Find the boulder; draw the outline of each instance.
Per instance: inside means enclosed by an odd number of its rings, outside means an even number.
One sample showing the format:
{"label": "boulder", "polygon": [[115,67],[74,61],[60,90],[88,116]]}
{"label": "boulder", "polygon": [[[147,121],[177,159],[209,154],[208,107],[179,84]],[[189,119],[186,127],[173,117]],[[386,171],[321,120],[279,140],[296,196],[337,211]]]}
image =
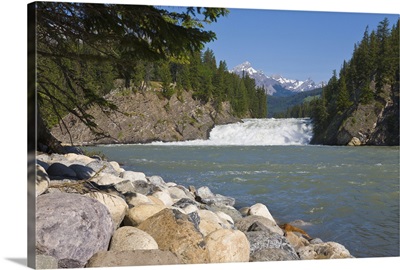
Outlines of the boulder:
{"label": "boulder", "polygon": [[358,146],[362,145],[362,143],[360,139],[356,137],[353,137],[347,145],[350,146]]}
{"label": "boulder", "polygon": [[94,161],[95,160],[85,155],[73,153],[69,153],[64,155],[65,159],[72,163],[74,163],[78,162],[83,164],[84,165],[90,164],[89,163]]}
{"label": "boulder", "polygon": [[308,242],[311,244],[318,244],[325,243],[319,238],[315,238],[313,239],[312,239]]}
{"label": "boulder", "polygon": [[124,199],[116,195],[99,192],[91,192],[84,195],[88,196],[97,200],[107,207],[111,215],[114,224],[114,228],[115,230],[119,227],[125,216],[127,212],[128,208],[128,206]]}
{"label": "boulder", "polygon": [[298,260],[298,258],[294,257],[293,254],[289,253],[289,252],[279,248],[269,248],[267,249],[263,249],[254,251],[250,256],[250,262],[274,261],[283,261],[294,260]]}
{"label": "boulder", "polygon": [[169,190],[164,190],[166,191],[158,191],[152,194],[152,195],[160,200],[164,203],[164,205],[168,206],[172,206],[174,203],[168,191]]}
{"label": "boulder", "polygon": [[119,172],[116,171],[111,164],[105,161],[99,160],[95,160],[87,164],[86,165],[86,166],[91,168],[92,169],[97,173],[102,174],[110,174],[118,177],[119,176]]}
{"label": "boulder", "polygon": [[150,217],[154,215],[163,210],[166,206],[153,204],[142,204],[129,209],[125,217],[124,222],[125,225],[136,226],[138,225]]}
{"label": "boulder", "polygon": [[200,215],[201,220],[206,220],[219,225],[222,226],[222,223],[219,217],[213,212],[208,210],[204,210],[202,209],[198,211],[199,217]]}
{"label": "boulder", "polygon": [[206,186],[205,186],[198,188],[196,194],[198,196],[203,199],[204,198],[210,198],[215,197],[214,193],[212,193],[210,189]]}
{"label": "boulder", "polygon": [[153,185],[144,180],[137,180],[132,182],[134,187],[134,192],[141,193],[139,194],[147,195],[151,193],[153,191],[154,187]]}
{"label": "boulder", "polygon": [[221,204],[225,205],[232,206],[235,204],[235,199],[231,197],[224,196],[219,194],[214,195],[210,190],[208,187],[204,186],[197,189],[196,194],[196,200],[197,200],[202,203],[209,205],[216,204]]}
{"label": "boulder", "polygon": [[311,244],[307,246],[301,247],[297,250],[299,255],[302,260],[317,259],[336,259],[353,258],[349,251],[342,245],[335,242],[328,242],[324,243],[316,244]]}
{"label": "boulder", "polygon": [[95,175],[95,171],[91,168],[80,164],[72,164],[68,167],[70,168],[75,172],[77,179],[82,180],[90,179],[91,177]]}
{"label": "boulder", "polygon": [[167,187],[165,182],[162,177],[158,176],[152,176],[147,178],[149,182],[156,186],[161,187],[167,188],[165,187]]}
{"label": "boulder", "polygon": [[256,215],[252,216],[248,216],[243,218],[235,223],[236,228],[243,232],[254,231],[266,231],[272,233],[276,233],[282,236],[284,235],[284,233],[280,227],[274,222],[269,219],[262,216],[259,216]]}
{"label": "boulder", "polygon": [[134,181],[141,180],[147,182],[147,179],[144,173],[140,172],[128,171],[124,171],[123,173],[122,171],[121,177],[125,180],[131,180],[132,182]]}
{"label": "boulder", "polygon": [[120,167],[120,166],[118,162],[114,161],[110,161],[109,163],[113,168],[114,170],[121,174],[121,173],[125,171]]}
{"label": "boulder", "polygon": [[232,206],[230,206],[222,204],[214,204],[212,205],[207,206],[207,210],[208,209],[214,212],[218,212],[219,211],[224,213],[230,216],[235,223],[243,218],[240,212]]}
{"label": "boulder", "polygon": [[179,211],[170,209],[164,209],[155,215],[149,218],[140,224],[138,228],[150,234],[156,241],[158,244],[160,250],[168,250],[176,254],[182,263],[193,264],[206,263],[210,262],[209,253],[202,235],[196,228],[192,221],[190,221],[187,215],[183,214]]}
{"label": "boulder", "polygon": [[44,168],[41,165],[37,164],[36,165],[36,178],[35,183],[36,197],[42,194],[48,189],[50,180],[48,175]]}
{"label": "boulder", "polygon": [[114,251],[100,252],[94,255],[89,261],[86,266],[86,268],[93,267],[111,267],[134,266],[159,265],[173,265],[180,264],[180,262],[176,255],[169,251],[167,251],[152,249],[154,250],[142,250],[120,251]]}
{"label": "boulder", "polygon": [[269,219],[275,223],[276,225],[276,222],[272,215],[271,214],[268,209],[265,205],[260,203],[257,203],[250,207],[248,214],[251,215],[253,215],[262,216]]}
{"label": "boulder", "polygon": [[201,209],[203,210],[198,210],[198,213],[200,217],[200,223],[199,228],[201,232],[204,236],[206,236],[213,232],[217,230],[223,229],[229,229],[233,227],[226,221],[227,220],[222,219],[215,213],[211,211]]}
{"label": "boulder", "polygon": [[68,164],[69,166],[70,162],[66,159],[65,155],[59,154],[50,154],[52,155],[45,154],[41,154],[36,156],[37,160],[40,161],[44,162],[50,165],[56,162],[66,164]]}
{"label": "boulder", "polygon": [[75,171],[64,164],[62,163],[56,162],[52,164],[51,164],[47,170],[47,172],[51,179],[56,178],[61,178],[59,177],[68,178],[76,178],[77,175],[76,175]]}
{"label": "boulder", "polygon": [[109,251],[117,251],[140,250],[145,250],[158,249],[158,245],[156,241],[147,233],[137,228],[130,226],[125,226],[116,230],[111,240]]}
{"label": "boulder", "polygon": [[249,214],[250,207],[243,207],[238,210],[243,217],[248,216]]}
{"label": "boulder", "polygon": [[140,193],[128,192],[129,193],[124,193],[125,199],[129,207],[132,207],[144,204],[155,204],[153,201],[146,196]]}
{"label": "boulder", "polygon": [[37,198],[36,213],[36,248],[37,254],[44,255],[50,255],[58,259],[61,264],[70,268],[79,267],[83,267],[90,258],[97,252],[107,250],[114,228],[113,222],[110,214],[107,208],[97,200],[80,195],[64,193],[52,193],[42,195]]}
{"label": "boulder", "polygon": [[187,199],[191,199],[194,200],[194,198],[190,193],[190,192],[185,190],[182,186],[174,186],[172,187],[168,187],[168,189],[167,189],[173,201],[176,202],[183,198]]}
{"label": "boulder", "polygon": [[123,181],[123,179],[113,174],[103,173],[101,173],[92,180],[92,181],[97,183],[99,185],[115,185]]}
{"label": "boulder", "polygon": [[133,181],[128,180],[124,180],[121,178],[122,180],[114,185],[114,188],[120,192],[121,194],[132,193],[136,193],[135,188],[132,182]]}
{"label": "boulder", "polygon": [[210,262],[213,263],[236,262],[248,262],[250,257],[250,245],[244,233],[240,231],[236,230],[228,229],[220,229],[209,234],[205,239],[207,247],[210,253]]}
{"label": "boulder", "polygon": [[37,164],[44,168],[45,171],[47,171],[47,169],[48,169],[50,165],[47,163],[43,161],[38,158],[36,160],[36,164]]}
{"label": "boulder", "polygon": [[191,199],[185,198],[183,198],[173,204],[172,206],[175,207],[182,209],[186,214],[193,212],[198,211],[198,203],[195,201]]}
{"label": "boulder", "polygon": [[183,198],[179,200],[174,203],[173,206],[178,207],[183,209],[184,208],[190,205],[193,205],[197,207],[200,204],[192,199],[187,198]]}
{"label": "boulder", "polygon": [[286,232],[286,238],[291,245],[293,246],[296,251],[300,248],[306,246],[310,244],[306,239],[300,236],[296,233],[292,232]]}
{"label": "boulder", "polygon": [[234,221],[233,220],[230,216],[225,213],[221,211],[218,211],[214,212],[218,217],[221,222],[221,225],[225,228],[229,229],[233,229],[234,225]]}
{"label": "boulder", "polygon": [[147,195],[146,197],[150,199],[153,203],[153,204],[162,205],[160,206],[165,206],[165,204],[159,199],[151,195]]}
{"label": "boulder", "polygon": [[199,229],[203,236],[206,236],[213,232],[219,230],[224,228],[218,223],[213,222],[205,219],[201,219],[199,225]]}
{"label": "boulder", "polygon": [[[250,231],[245,233],[250,244],[250,256],[252,260],[256,259],[252,256],[257,252],[263,250],[267,250],[272,251],[269,249],[281,249],[285,251],[287,255],[285,260],[295,260],[299,259],[294,248],[290,244],[285,237],[276,233],[271,233],[267,231]],[[266,257],[265,260],[269,260]]]}

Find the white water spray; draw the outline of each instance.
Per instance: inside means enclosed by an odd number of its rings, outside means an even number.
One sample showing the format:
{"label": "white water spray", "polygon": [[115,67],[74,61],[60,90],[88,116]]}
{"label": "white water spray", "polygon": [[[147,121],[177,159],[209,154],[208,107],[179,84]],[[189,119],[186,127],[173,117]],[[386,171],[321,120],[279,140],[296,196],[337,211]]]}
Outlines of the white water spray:
{"label": "white water spray", "polygon": [[311,120],[306,118],[298,119],[291,118],[283,119],[244,119],[242,123],[237,123],[217,126],[212,129],[209,140],[198,140],[179,142],[165,143],[159,142],[155,142],[152,144],[161,145],[230,145],[305,145],[309,143],[313,135]]}

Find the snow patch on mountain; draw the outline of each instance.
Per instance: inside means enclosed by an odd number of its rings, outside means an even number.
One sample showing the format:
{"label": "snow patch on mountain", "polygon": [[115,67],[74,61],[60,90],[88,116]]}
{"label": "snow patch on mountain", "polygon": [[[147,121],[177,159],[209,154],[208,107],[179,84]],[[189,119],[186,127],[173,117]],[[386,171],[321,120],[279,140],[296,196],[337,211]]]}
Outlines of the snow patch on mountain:
{"label": "snow patch on mountain", "polygon": [[268,95],[278,95],[276,94],[287,95],[291,93],[295,94],[299,92],[309,91],[318,88],[323,87],[324,82],[316,83],[310,78],[304,81],[292,79],[288,79],[281,76],[277,74],[269,76],[265,74],[262,70],[257,70],[253,68],[250,62],[246,61],[241,64],[234,67],[230,72],[243,76],[243,72],[244,73],[248,74],[251,78],[255,79],[256,85],[260,87],[264,86],[265,89]]}

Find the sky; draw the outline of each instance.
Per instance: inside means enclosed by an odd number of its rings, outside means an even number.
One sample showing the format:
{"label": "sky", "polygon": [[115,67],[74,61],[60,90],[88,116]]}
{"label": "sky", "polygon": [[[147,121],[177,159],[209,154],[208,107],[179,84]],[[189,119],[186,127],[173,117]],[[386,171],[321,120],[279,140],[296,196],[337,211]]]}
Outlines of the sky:
{"label": "sky", "polygon": [[291,11],[256,9],[244,9],[236,8],[230,10],[230,14],[207,28],[217,33],[217,40],[205,45],[214,52],[218,63],[221,59],[226,61],[229,69],[245,61],[249,61],[255,69],[264,71],[266,75],[278,74],[290,79],[304,80],[310,78],[317,82],[328,81],[332,75],[333,69],[339,71],[344,60],[350,60],[354,49],[354,45],[362,39],[365,30],[368,25],[370,31],[376,30],[378,25],[386,16],[390,20],[390,27],[398,20],[398,15],[388,14],[346,13],[340,12]]}

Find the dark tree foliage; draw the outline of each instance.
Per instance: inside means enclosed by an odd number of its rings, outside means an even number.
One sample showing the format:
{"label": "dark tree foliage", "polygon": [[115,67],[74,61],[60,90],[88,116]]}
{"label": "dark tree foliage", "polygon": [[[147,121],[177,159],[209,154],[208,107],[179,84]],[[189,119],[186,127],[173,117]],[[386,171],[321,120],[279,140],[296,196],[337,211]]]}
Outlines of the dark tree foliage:
{"label": "dark tree foliage", "polygon": [[67,113],[72,113],[88,126],[96,134],[101,137],[104,133],[97,126],[93,117],[86,112],[89,107],[98,106],[107,114],[118,109],[102,96],[112,89],[113,79],[124,78],[126,87],[130,87],[131,79],[136,84],[141,82],[139,78],[145,76],[148,82],[152,62],[162,59],[171,59],[178,62],[185,62],[189,56],[202,50],[205,44],[217,38],[214,32],[204,30],[203,24],[216,22],[219,17],[228,14],[228,10],[220,8],[207,8],[193,7],[183,8],[178,12],[169,11],[161,7],[107,4],[52,2],[37,2],[29,5],[29,9],[35,11],[31,14],[36,24],[36,37],[29,42],[36,42],[36,60],[37,77],[36,86],[38,105],[38,142],[50,146],[49,137],[40,134],[48,134],[48,128],[58,122]]}
{"label": "dark tree foliage", "polygon": [[370,104],[382,98],[383,89],[386,85],[390,90],[393,97],[398,96],[399,82],[399,20],[390,30],[388,18],[386,18],[379,23],[377,30],[370,33],[367,26],[361,41],[355,45],[352,57],[348,62],[344,61],[338,76],[335,70],[333,75],[326,86],[324,87],[321,99],[313,104],[313,110],[312,118],[314,122],[314,134],[317,135],[325,131],[329,124],[337,115],[341,115],[355,108],[359,104]]}
{"label": "dark tree foliage", "polygon": [[265,118],[267,113],[267,104],[266,106],[267,97],[265,89],[257,87],[254,80],[247,76],[242,77],[229,72],[225,62],[222,60],[217,68],[214,53],[209,49],[204,50],[206,51],[193,54],[189,59],[188,63],[179,63],[168,61],[160,61],[158,64],[160,70],[151,77],[153,81],[162,81],[163,95],[169,99],[178,89],[191,90],[194,98],[204,103],[211,102],[218,111],[221,107],[222,102],[230,102],[234,115],[241,117]]}

